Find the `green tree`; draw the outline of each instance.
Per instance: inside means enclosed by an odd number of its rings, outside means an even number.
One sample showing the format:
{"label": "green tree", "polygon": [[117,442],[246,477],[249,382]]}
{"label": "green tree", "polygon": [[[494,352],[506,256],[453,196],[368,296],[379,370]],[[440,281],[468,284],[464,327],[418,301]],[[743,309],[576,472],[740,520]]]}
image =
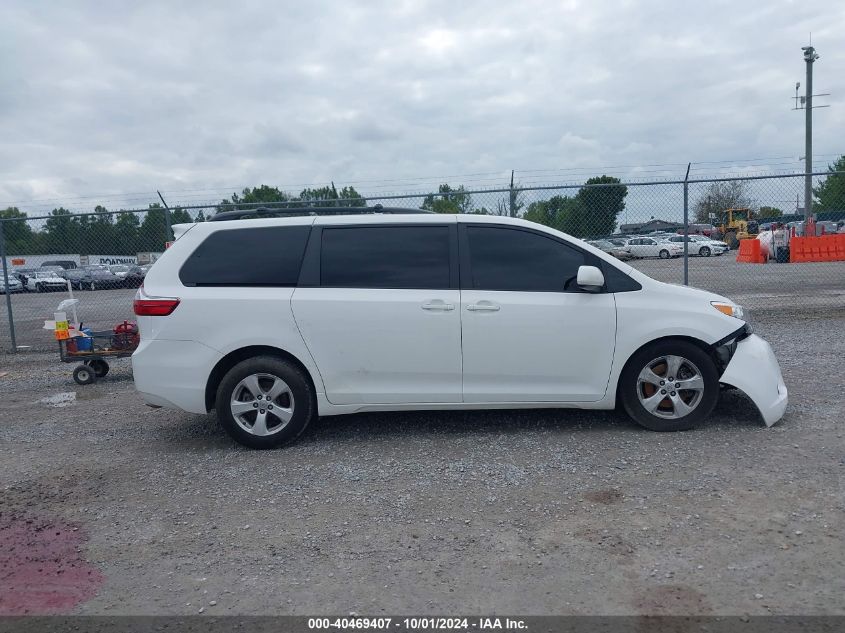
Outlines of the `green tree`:
{"label": "green tree", "polygon": [[60,207],[52,210],[49,218],[45,221],[44,230],[44,248],[47,253],[63,254],[82,253],[82,244],[80,239],[83,228],[80,222],[75,222],[67,209]]}
{"label": "green tree", "polygon": [[594,177],[587,180],[576,196],[577,208],[576,214],[577,218],[568,232],[577,237],[601,236],[611,234],[615,229],[618,215],[625,209],[625,199],[628,193],[627,188],[618,178],[604,175],[598,177]]}
{"label": "green tree", "polygon": [[361,207],[366,206],[366,202],[360,194],[352,187],[343,187],[339,192],[332,181],[331,186],[326,186],[314,189],[312,188],[307,188],[302,191],[291,206],[300,207],[346,207],[350,206],[355,207]]}
{"label": "green tree", "polygon": [[566,196],[556,195],[548,200],[531,202],[522,218],[536,222],[567,233],[574,234],[578,231],[580,216],[577,198]]}
{"label": "green tree", "polygon": [[281,203],[290,201],[291,196],[285,192],[275,187],[271,187],[267,185],[262,185],[251,189],[246,188],[242,191],[241,195],[233,194],[230,200],[223,199],[217,207],[217,212],[254,208],[258,205],[263,204]]}
{"label": "green tree", "polygon": [[732,180],[730,181],[718,181],[712,182],[705,187],[693,207],[696,223],[718,223],[720,214],[730,208],[753,208],[754,204],[749,181],[745,180]]}
{"label": "green tree", "polygon": [[37,250],[37,243],[39,235],[33,231],[26,220],[27,216],[26,212],[22,212],[16,207],[9,207],[4,210],[0,210],[0,219],[15,220],[4,222],[3,229],[6,242],[6,251],[8,255],[36,254]]}
{"label": "green tree", "polygon": [[193,223],[194,221],[190,214],[185,210],[179,207],[177,207],[171,210],[171,224]]}
{"label": "green tree", "polygon": [[[81,230],[80,239],[83,249],[79,252],[98,254],[121,254],[114,251],[116,247],[116,231],[111,214],[107,215],[80,216],[80,219],[87,218],[85,225]],[[108,210],[99,205],[94,209],[95,213],[104,213]]]}
{"label": "green tree", "polygon": [[202,222],[206,221],[206,217],[201,209],[197,214],[194,221],[197,222]]}
{"label": "green tree", "polygon": [[139,229],[137,246],[139,251],[143,251],[160,252],[164,250],[166,241],[170,239],[166,234],[166,220],[163,207],[158,203],[149,204],[149,209],[144,216]]}
{"label": "green tree", "polygon": [[757,216],[761,219],[776,218],[783,216],[783,211],[779,208],[768,206],[760,206]]}
{"label": "green tree", "polygon": [[138,248],[140,220],[137,213],[130,213],[122,212],[117,215],[114,227],[115,239],[115,246],[116,254],[127,255],[133,255],[142,249]]}
{"label": "green tree", "polygon": [[829,173],[819,185],[813,189],[814,199],[813,206],[813,210],[817,212],[828,211],[840,211],[845,210],[845,154],[831,165],[828,166]]}
{"label": "green tree", "polygon": [[433,193],[426,196],[421,206],[422,209],[436,212],[437,213],[449,213],[453,214],[464,213],[470,213],[472,210],[472,204],[471,197],[466,191],[463,185],[454,189],[445,183],[440,185],[437,195]]}

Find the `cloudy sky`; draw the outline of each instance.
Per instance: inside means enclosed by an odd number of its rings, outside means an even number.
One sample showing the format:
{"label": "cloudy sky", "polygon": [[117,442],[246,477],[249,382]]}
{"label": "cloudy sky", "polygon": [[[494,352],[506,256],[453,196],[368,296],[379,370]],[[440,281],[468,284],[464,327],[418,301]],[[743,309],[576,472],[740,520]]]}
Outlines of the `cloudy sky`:
{"label": "cloudy sky", "polygon": [[805,81],[800,47],[811,37],[821,56],[815,74],[816,92],[831,92],[830,108],[816,111],[815,152],[822,168],[845,148],[845,3],[826,0],[682,1],[664,0],[379,1],[104,2],[5,0],[0,9],[0,205],[89,207],[96,203],[145,206],[157,188],[174,201],[216,200],[243,187],[266,183],[296,191],[306,184],[353,183],[361,192],[416,191],[443,180],[475,187],[502,186],[513,168],[523,183],[577,182],[603,171],[628,178],[680,176],[689,160],[698,174],[802,169],[803,114],[791,111],[795,81]]}

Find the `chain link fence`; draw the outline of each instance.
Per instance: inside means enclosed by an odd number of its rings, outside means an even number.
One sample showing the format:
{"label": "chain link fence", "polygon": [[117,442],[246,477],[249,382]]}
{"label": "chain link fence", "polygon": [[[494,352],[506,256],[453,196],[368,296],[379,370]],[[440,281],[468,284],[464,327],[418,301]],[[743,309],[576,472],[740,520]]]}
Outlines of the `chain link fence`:
{"label": "chain link fence", "polygon": [[[264,195],[253,203],[248,195],[225,201],[160,204],[158,195],[148,208],[113,211],[99,206],[89,213],[72,213],[60,208],[48,214],[29,216],[17,209],[7,209],[0,219],[0,260],[5,264],[0,274],[0,353],[23,349],[53,349],[53,333],[42,328],[52,318],[58,304],[71,293],[79,300],[77,314],[84,327],[107,330],[132,317],[132,299],[146,272],[172,239],[171,224],[202,221],[221,211],[253,209],[259,214],[282,209],[309,214],[309,207],[408,207],[443,213],[470,213],[517,217],[547,225],[593,243],[657,280],[704,288],[730,297],[753,310],[778,309],[801,310],[824,305],[845,306],[845,261],[837,260],[835,249],[817,262],[790,263],[786,249],[777,258],[779,239],[787,249],[792,235],[838,233],[845,217],[845,172],[826,172],[813,175],[815,226],[804,227],[803,202],[805,178],[804,174],[699,180],[623,183],[612,177],[593,178],[581,185],[513,186],[497,189],[469,190],[444,184],[434,193],[345,197],[346,189],[320,200]],[[745,263],[739,255],[747,238],[761,242],[766,263]]]}

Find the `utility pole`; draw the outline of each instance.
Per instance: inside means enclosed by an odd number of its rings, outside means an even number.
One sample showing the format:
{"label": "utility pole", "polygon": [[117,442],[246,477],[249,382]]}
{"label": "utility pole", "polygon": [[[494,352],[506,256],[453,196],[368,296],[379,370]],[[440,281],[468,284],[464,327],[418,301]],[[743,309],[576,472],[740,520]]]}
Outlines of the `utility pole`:
{"label": "utility pole", "polygon": [[813,95],[813,64],[820,57],[812,45],[802,47],[803,55],[806,65],[805,96],[799,98],[798,93],[801,84],[796,82],[795,110],[805,110],[805,157],[804,210],[805,223],[809,221],[812,216],[812,175],[813,171],[812,162],[812,109],[822,107],[830,107],[826,105],[813,106],[813,97],[828,96],[828,93]]}
{"label": "utility pole", "polygon": [[804,199],[804,210],[805,222],[809,221],[812,211],[812,99],[813,64],[819,57],[813,46],[807,46],[802,48],[806,64],[805,131],[805,176]]}

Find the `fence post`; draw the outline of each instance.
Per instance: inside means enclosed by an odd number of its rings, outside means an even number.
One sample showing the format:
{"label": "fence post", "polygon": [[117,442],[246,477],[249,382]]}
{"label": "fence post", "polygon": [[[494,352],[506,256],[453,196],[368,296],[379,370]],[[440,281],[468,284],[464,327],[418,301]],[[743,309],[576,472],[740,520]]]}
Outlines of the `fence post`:
{"label": "fence post", "polygon": [[6,255],[4,228],[5,220],[0,218],[0,257],[2,263],[4,287],[10,336],[11,345],[13,353],[17,352],[16,338],[11,300],[11,290],[9,286],[8,265]]}
{"label": "fence post", "polygon": [[171,225],[171,219],[170,210],[161,193],[157,189],[157,193],[162,202],[164,206],[165,211],[166,227],[166,238],[165,242],[169,242],[173,240],[173,235]]}
{"label": "fence post", "polygon": [[689,174],[691,163],[688,164],[683,185],[683,202],[684,224],[684,253],[683,282],[685,286],[689,286],[689,244],[688,240],[689,232],[688,194],[688,188]]}
{"label": "fence post", "polygon": [[516,217],[515,209],[515,205],[514,180],[514,169],[512,171],[509,188],[509,217]]}

